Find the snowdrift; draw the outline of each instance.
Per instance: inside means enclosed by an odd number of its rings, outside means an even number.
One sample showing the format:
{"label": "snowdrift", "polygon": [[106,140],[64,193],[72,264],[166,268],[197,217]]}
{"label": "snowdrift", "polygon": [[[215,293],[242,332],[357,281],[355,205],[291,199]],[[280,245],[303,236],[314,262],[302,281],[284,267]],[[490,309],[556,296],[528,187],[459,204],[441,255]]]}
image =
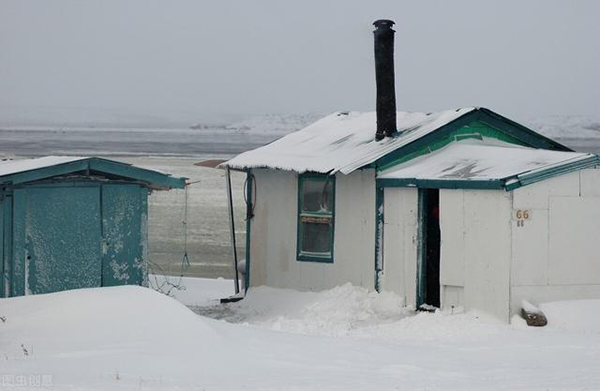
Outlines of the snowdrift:
{"label": "snowdrift", "polygon": [[104,351],[129,350],[137,346],[153,345],[158,349],[165,349],[184,341],[191,341],[202,344],[214,344],[217,336],[215,331],[183,305],[173,299],[146,288],[134,286],[122,286],[116,287],[75,290],[43,295],[20,297],[0,300],[0,314],[6,318],[0,335],[3,351],[8,358],[22,358],[24,348],[37,356],[56,355],[102,355]]}
{"label": "snowdrift", "polygon": [[405,307],[404,298],[392,292],[377,293],[348,283],[329,290],[318,292],[302,292],[286,289],[280,289],[263,286],[250,289],[245,300],[229,305],[230,315],[222,317],[226,320],[238,323],[242,323],[269,330],[284,331],[310,335],[363,337],[393,340],[408,340],[417,338],[424,340],[450,339],[459,337],[477,338],[494,333],[506,327],[494,319],[476,312],[450,315],[441,313],[415,312],[412,307]]}
{"label": "snowdrift", "polygon": [[540,308],[548,319],[548,327],[554,329],[566,331],[590,333],[600,333],[600,300],[572,300],[568,301],[559,301],[540,304]]}
{"label": "snowdrift", "polygon": [[[197,367],[199,357],[206,361],[210,359],[221,360],[229,353],[219,333],[208,324],[211,320],[199,317],[174,299],[149,289],[136,286],[121,286],[106,288],[82,289],[42,295],[0,299],[0,314],[5,320],[0,323],[0,351],[2,355],[2,363],[0,373],[9,375],[6,381],[20,389],[39,389],[39,385],[30,384],[30,378],[34,382],[41,376],[50,376],[50,385],[56,389],[70,388],[65,384],[77,384],[84,389],[127,389],[150,383],[159,386],[166,376],[188,380],[201,373]],[[26,376],[26,384],[18,384],[19,376]]]}
{"label": "snowdrift", "polygon": [[[452,315],[423,313],[415,315],[403,308],[399,297],[390,293],[378,295],[348,284],[331,290],[317,293],[289,291],[264,287],[252,289],[245,301],[223,307],[244,324],[233,324],[197,316],[174,299],[145,288],[131,286],[80,290],[0,300],[0,354],[1,386],[10,389],[44,390],[35,380],[49,382],[47,389],[64,390],[251,390],[472,390],[600,389],[600,361],[592,359],[599,356],[600,334],[565,331],[556,328],[522,329],[488,323],[475,314]],[[220,293],[219,283],[206,284],[204,299],[214,308],[209,292]],[[194,286],[186,294],[203,291],[202,284],[185,280]],[[559,313],[569,315],[556,303],[551,303]],[[549,307],[541,307],[550,314]]]}

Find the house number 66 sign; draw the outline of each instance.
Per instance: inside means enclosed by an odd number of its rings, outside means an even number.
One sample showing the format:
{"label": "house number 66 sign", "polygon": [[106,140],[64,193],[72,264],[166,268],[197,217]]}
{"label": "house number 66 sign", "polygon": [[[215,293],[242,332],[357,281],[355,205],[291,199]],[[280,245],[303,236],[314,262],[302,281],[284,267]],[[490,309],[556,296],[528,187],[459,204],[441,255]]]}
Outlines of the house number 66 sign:
{"label": "house number 66 sign", "polygon": [[524,210],[518,209],[520,210],[515,210],[515,217],[517,221],[517,226],[521,227],[524,226],[524,222],[527,220],[530,220],[531,216],[531,211],[529,210]]}

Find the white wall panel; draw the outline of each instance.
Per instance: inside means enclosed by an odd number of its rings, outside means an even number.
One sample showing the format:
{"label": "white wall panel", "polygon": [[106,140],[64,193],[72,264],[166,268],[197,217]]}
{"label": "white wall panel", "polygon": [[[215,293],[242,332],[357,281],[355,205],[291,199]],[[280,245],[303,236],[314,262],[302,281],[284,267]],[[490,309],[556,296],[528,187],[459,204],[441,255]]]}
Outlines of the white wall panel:
{"label": "white wall panel", "polygon": [[505,321],[509,321],[509,296],[511,249],[511,203],[510,194],[503,191],[485,190],[464,190],[465,260],[465,281],[464,290],[465,310],[478,309],[489,313]]}
{"label": "white wall panel", "polygon": [[579,172],[575,172],[552,178],[539,182],[519,188],[513,191],[513,209],[548,209],[548,201],[550,196],[579,196]]}
{"label": "white wall panel", "polygon": [[548,210],[539,209],[537,210],[530,210],[530,218],[520,226],[514,216],[514,211],[513,209],[512,232],[512,236],[513,256],[511,270],[511,282],[513,286],[532,285],[544,285],[548,283]]}
{"label": "white wall panel", "polygon": [[598,249],[598,241],[600,237],[600,197],[561,197],[559,198],[550,198],[550,214],[549,271],[549,283],[553,285],[580,284],[600,284],[600,253]]}
{"label": "white wall panel", "polygon": [[460,286],[464,286],[465,262],[465,242],[464,237],[465,233],[464,220],[464,191],[459,189],[453,190],[442,189],[440,192],[440,220],[441,242],[440,265],[440,280],[442,285]]}
{"label": "white wall panel", "polygon": [[588,169],[580,171],[580,187],[581,185],[580,193],[582,197],[600,196],[600,169]]}
{"label": "white wall panel", "polygon": [[451,312],[458,311],[458,309],[464,309],[464,286],[459,286],[441,285],[441,297],[442,309],[445,311],[449,311]]}
{"label": "white wall panel", "polygon": [[383,236],[384,268],[382,279],[382,286],[384,290],[395,292],[406,297],[409,304],[414,304],[416,291],[416,262],[417,258],[416,247],[418,198],[416,188],[385,188],[384,193],[384,232]]}
{"label": "white wall panel", "polygon": [[358,170],[348,176],[340,174],[336,176],[334,248],[334,264],[296,261],[297,221],[297,173],[274,170],[253,170],[256,180],[256,197],[255,216],[252,221],[251,234],[251,286],[264,285],[303,290],[323,290],[348,282],[370,289],[374,288],[375,189],[374,170]]}

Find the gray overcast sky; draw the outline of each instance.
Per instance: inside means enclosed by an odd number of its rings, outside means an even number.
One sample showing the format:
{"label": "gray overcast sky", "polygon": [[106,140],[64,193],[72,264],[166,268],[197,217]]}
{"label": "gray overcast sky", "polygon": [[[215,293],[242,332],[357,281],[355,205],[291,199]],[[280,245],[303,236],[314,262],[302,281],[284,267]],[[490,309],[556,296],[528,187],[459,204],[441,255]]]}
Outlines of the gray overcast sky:
{"label": "gray overcast sky", "polygon": [[330,112],[336,110],[374,110],[374,78],[372,21],[385,17],[396,20],[396,83],[399,110],[430,111],[472,105],[485,106],[517,119],[556,114],[600,115],[600,1],[362,1],[168,1],[136,0],[92,1],[0,0],[0,106],[53,106],[124,109],[156,114],[188,111],[207,116],[223,114]]}

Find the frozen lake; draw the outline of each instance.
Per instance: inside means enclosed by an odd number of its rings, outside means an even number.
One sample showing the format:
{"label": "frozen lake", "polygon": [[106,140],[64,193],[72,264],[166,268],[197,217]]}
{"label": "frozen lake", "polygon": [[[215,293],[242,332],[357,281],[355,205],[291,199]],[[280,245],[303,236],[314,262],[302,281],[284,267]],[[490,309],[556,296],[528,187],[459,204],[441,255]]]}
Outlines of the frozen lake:
{"label": "frozen lake", "polygon": [[[251,134],[183,129],[136,129],[130,130],[108,129],[76,129],[46,130],[39,128],[17,130],[0,129],[0,155],[4,158],[34,157],[48,155],[67,155],[102,156],[189,178],[192,183],[187,189],[187,249],[190,266],[182,268],[182,261],[186,245],[184,223],[186,191],[180,190],[152,193],[149,202],[149,256],[154,274],[179,275],[182,271],[185,276],[232,278],[232,261],[227,213],[224,171],[199,167],[193,164],[208,158],[228,158],[238,153],[266,144],[279,136],[275,134]],[[243,197],[244,175],[234,172],[233,183],[238,249],[240,260],[244,255],[245,225],[245,211]],[[561,140],[576,150],[600,153],[600,139],[573,139]]]}

